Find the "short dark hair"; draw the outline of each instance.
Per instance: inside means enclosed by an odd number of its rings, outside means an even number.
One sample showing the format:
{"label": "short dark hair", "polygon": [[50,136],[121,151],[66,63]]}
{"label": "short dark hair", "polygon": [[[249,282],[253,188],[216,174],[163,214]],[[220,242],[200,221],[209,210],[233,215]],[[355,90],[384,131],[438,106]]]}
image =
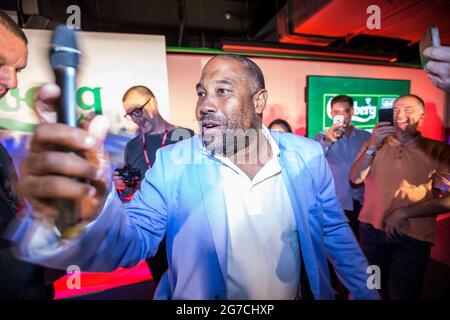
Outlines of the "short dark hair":
{"label": "short dark hair", "polygon": [[345,103],[345,102],[349,104],[352,109],[355,101],[350,97],[346,95],[338,95],[334,97],[333,97],[331,101],[331,108],[335,103],[342,102],[340,103]]}
{"label": "short dark hair", "polygon": [[26,45],[27,43],[28,45],[28,40],[24,32],[23,31],[10,16],[5,13],[4,11],[0,10],[0,25],[4,26],[5,28],[17,37],[24,41]]}
{"label": "short dark hair", "polygon": [[292,133],[292,129],[288,122],[282,119],[276,119],[270,123],[268,127],[270,130],[273,126],[278,125],[284,127],[288,133],[289,132]]}
{"label": "short dark hair", "polygon": [[425,111],[425,104],[422,98],[421,98],[417,95],[409,93],[407,93],[399,96],[394,102],[394,104],[399,100],[402,98],[407,97],[411,97],[416,99],[419,103],[423,111]]}
{"label": "short dark hair", "polygon": [[123,96],[122,101],[122,102],[126,102],[125,101],[131,93],[135,92],[139,94],[146,95],[151,97],[155,97],[155,96],[151,90],[147,87],[142,85],[137,85],[128,89]]}
{"label": "short dark hair", "polygon": [[257,92],[260,90],[265,89],[265,82],[263,74],[261,70],[257,64],[248,58],[247,57],[235,54],[222,54],[224,55],[219,55],[213,58],[220,58],[228,60],[232,60],[240,62],[244,65],[247,72],[250,77],[254,80],[255,86],[254,91]]}

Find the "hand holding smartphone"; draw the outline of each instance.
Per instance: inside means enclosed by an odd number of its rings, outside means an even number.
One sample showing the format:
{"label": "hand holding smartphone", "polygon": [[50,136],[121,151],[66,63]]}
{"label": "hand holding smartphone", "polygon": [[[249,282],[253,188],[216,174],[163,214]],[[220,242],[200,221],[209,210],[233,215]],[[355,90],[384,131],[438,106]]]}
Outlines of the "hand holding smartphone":
{"label": "hand holding smartphone", "polygon": [[391,126],[392,126],[394,122],[393,119],[393,108],[388,108],[386,109],[379,109],[378,112],[378,121],[381,122],[389,122]]}
{"label": "hand holding smartphone", "polygon": [[344,115],[335,115],[333,118],[333,124],[343,124],[344,122]]}
{"label": "hand holding smartphone", "polygon": [[333,118],[333,125],[327,130],[326,134],[326,138],[328,142],[333,143],[335,142],[341,137],[344,130],[343,127],[344,119],[344,115],[334,115]]}
{"label": "hand holding smartphone", "polygon": [[426,31],[423,38],[422,39],[419,44],[420,56],[421,64],[422,68],[424,68],[428,61],[428,59],[423,53],[424,50],[429,47],[438,47],[440,46],[440,42],[439,31],[437,26],[430,26]]}

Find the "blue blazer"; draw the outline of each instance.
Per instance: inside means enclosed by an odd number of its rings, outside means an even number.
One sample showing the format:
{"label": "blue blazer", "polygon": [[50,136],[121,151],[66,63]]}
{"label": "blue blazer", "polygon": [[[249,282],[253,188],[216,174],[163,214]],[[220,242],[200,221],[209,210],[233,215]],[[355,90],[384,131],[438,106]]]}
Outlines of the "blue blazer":
{"label": "blue blazer", "polygon": [[[32,244],[22,240],[20,253],[24,259],[56,268],[66,269],[68,265],[77,264],[84,271],[109,271],[119,267],[133,266],[143,259],[156,253],[159,244],[165,234],[169,269],[161,280],[155,295],[155,299],[226,299],[227,261],[227,216],[223,190],[220,183],[220,164],[202,151],[200,136],[195,136],[190,139],[159,149],[154,167],[147,171],[140,190],[125,208],[113,193],[109,197],[103,210],[81,238],[71,243],[48,251],[42,249],[34,250]],[[334,299],[334,292],[330,284],[327,257],[336,268],[338,275],[353,297],[359,299],[379,299],[377,291],[368,289],[366,284],[368,277],[366,259],[361,251],[336,198],[333,178],[320,145],[316,141],[290,134],[271,132],[280,149],[280,164],[297,223],[300,247],[312,292],[316,299]],[[33,222],[21,228],[29,231]]]}

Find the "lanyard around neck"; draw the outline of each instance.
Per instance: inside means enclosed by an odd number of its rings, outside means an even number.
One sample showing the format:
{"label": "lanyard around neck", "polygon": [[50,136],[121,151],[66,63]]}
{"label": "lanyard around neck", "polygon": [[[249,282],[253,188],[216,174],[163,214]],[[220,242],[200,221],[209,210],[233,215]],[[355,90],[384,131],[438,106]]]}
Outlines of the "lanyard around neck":
{"label": "lanyard around neck", "polygon": [[[145,159],[146,163],[148,169],[152,167],[152,165],[150,161],[148,153],[146,140],[145,138],[145,134],[144,132],[141,136],[142,138],[142,142],[144,154]],[[168,132],[168,128],[166,126],[164,133],[161,144],[159,148],[164,147],[166,143],[166,140]]]}

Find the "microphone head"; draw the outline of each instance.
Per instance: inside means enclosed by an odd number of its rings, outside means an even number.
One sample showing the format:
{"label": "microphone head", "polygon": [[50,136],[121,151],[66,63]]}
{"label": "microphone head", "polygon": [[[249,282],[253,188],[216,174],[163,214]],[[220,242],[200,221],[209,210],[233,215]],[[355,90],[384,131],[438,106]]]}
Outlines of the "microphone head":
{"label": "microphone head", "polygon": [[62,67],[72,67],[76,69],[78,68],[79,61],[79,57],[81,53],[78,46],[75,31],[72,29],[70,29],[64,25],[60,25],[55,28],[52,37],[50,52],[50,63],[53,69],[56,69]]}

